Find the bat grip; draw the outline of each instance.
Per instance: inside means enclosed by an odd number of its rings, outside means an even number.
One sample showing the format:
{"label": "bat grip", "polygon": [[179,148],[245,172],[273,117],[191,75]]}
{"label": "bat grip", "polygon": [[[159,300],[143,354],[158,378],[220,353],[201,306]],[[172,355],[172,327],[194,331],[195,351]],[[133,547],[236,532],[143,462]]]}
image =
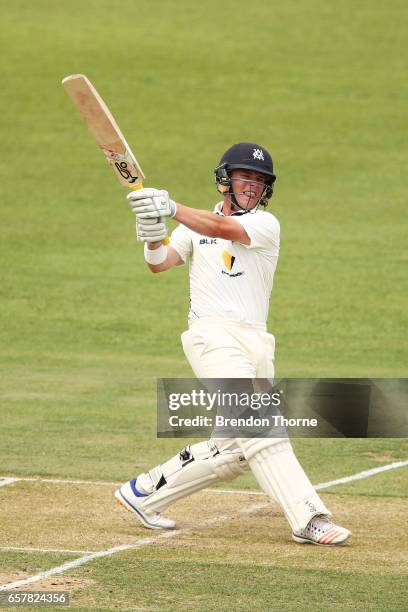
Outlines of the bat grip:
{"label": "bat grip", "polygon": [[[142,182],[139,183],[131,187],[132,190],[138,190],[144,187]],[[167,235],[161,242],[164,246],[168,245],[170,242],[170,241]],[[160,217],[157,219],[157,223],[161,222],[161,218]]]}

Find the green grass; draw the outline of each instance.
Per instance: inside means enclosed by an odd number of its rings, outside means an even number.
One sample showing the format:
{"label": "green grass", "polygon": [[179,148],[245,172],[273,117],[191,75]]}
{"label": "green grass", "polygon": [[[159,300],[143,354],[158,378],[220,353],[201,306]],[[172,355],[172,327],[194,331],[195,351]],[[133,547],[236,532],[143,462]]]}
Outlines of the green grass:
{"label": "green grass", "polygon": [[[148,554],[137,560],[129,553],[120,559],[96,564],[89,572],[90,576],[97,581],[91,601],[94,608],[106,605],[107,599],[124,610],[130,604],[125,596],[128,586],[128,576],[130,566],[136,586],[133,604],[147,610],[190,610],[193,605],[200,610],[223,611],[234,609],[238,611],[255,610],[292,610],[297,609],[313,611],[362,609],[376,611],[390,609],[390,593],[397,593],[393,598],[393,610],[404,610],[406,601],[403,594],[406,577],[385,575],[363,577],[355,572],[341,571],[322,571],[299,569],[294,573],[292,567],[273,567],[259,563],[242,563],[232,566],[222,563],[189,562],[186,572],[184,551],[174,552],[170,559],[164,560],[158,559],[156,550],[154,555]],[[78,594],[72,601],[80,605],[91,600]],[[140,602],[148,602],[146,608]]]}
{"label": "green grass", "polygon": [[16,580],[20,578],[19,573],[29,572],[33,574],[50,569],[67,561],[69,561],[78,556],[74,554],[52,553],[37,553],[33,552],[29,554],[21,552],[2,552],[2,558],[3,568],[7,567],[10,572],[16,572]]}
{"label": "green grass", "polygon": [[[48,0],[0,2],[3,36],[0,111],[3,154],[1,162],[0,253],[2,276],[0,287],[0,475],[36,475],[120,481],[176,451],[178,441],[155,439],[155,377],[190,376],[178,337],[185,328],[188,302],[188,267],[153,277],[143,264],[142,248],[134,239],[133,219],[119,186],[59,83],[65,75],[82,71],[92,79],[111,108],[146,173],[148,185],[166,188],[177,201],[209,210],[217,200],[211,173],[225,148],[241,140],[258,141],[271,150],[279,177],[270,207],[282,224],[282,246],[271,305],[269,329],[277,338],[276,376],[402,377],[408,374],[405,183],[407,82],[405,68],[407,4],[401,0],[366,0],[356,3],[242,1],[165,2],[88,0],[57,3]],[[137,604],[142,609],[183,609],[185,598],[199,609],[402,609],[402,582],[398,572],[379,577],[345,566],[339,571],[304,567],[296,574],[294,557],[270,560],[263,566],[254,558],[237,570],[237,559],[212,564],[207,557],[189,562],[183,547],[165,560],[155,547],[138,556],[123,555],[80,569],[78,576],[92,574],[97,586],[84,587],[76,605],[89,609],[134,606],[134,582],[140,585]],[[324,481],[408,457],[405,440],[296,440],[295,448],[313,482]],[[356,496],[380,503],[378,512],[393,512],[388,503],[407,496],[405,470],[342,486],[343,503]],[[255,483],[249,474],[230,486],[253,488]],[[2,554],[3,567],[13,570],[15,557]],[[156,586],[163,573],[171,577]]]}
{"label": "green grass", "polygon": [[[3,11],[6,53],[2,67],[7,84],[1,96],[3,144],[8,156],[0,169],[3,195],[1,226],[3,349],[33,351],[37,357],[51,349],[65,352],[130,353],[182,357],[175,337],[184,328],[187,305],[186,270],[174,270],[164,277],[153,278],[143,265],[140,246],[134,245],[133,222],[120,189],[60,85],[61,77],[80,70],[90,75],[108,101],[145,168],[149,184],[167,187],[177,200],[208,209],[217,199],[210,172],[229,142],[247,138],[261,141],[271,149],[277,165],[278,183],[271,207],[282,222],[282,250],[271,308],[270,327],[277,336],[279,374],[388,376],[405,375],[407,359],[406,320],[404,161],[404,121],[408,85],[403,77],[404,3],[379,1],[331,6],[321,2],[268,5],[256,0],[250,10],[241,3],[207,1],[193,6],[161,2],[153,12],[148,2],[113,3],[73,1],[73,11],[45,0],[31,4],[17,0]],[[157,314],[165,301],[164,316]]]}

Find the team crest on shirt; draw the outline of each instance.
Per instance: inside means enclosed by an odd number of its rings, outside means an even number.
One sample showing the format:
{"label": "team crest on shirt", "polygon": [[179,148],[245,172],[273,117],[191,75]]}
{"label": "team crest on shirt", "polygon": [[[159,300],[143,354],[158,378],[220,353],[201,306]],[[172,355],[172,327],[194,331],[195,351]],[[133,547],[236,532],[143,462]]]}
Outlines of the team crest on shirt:
{"label": "team crest on shirt", "polygon": [[225,274],[231,277],[235,277],[243,275],[245,273],[242,271],[236,272],[232,272],[233,267],[236,260],[236,257],[231,254],[227,251],[223,251],[222,255],[224,264],[227,270],[222,270],[222,274]]}

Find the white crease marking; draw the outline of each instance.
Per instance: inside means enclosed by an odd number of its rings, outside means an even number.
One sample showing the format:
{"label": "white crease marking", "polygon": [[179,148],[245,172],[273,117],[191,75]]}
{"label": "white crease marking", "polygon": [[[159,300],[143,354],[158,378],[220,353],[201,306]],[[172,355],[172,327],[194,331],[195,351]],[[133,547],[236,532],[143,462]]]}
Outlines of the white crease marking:
{"label": "white crease marking", "polygon": [[82,554],[91,554],[96,551],[83,550],[79,550],[52,548],[47,548],[25,547],[1,546],[0,551],[19,552],[28,552],[51,553],[59,553]]}
{"label": "white crease marking", "polygon": [[11,477],[3,477],[1,478],[0,479],[0,487],[8,485],[13,483],[17,481],[18,479],[19,478]]}
{"label": "white crease marking", "polygon": [[[0,478],[0,486],[11,484],[18,481],[57,484],[75,484],[84,485],[107,486],[118,486],[124,483],[117,481],[98,481],[61,479],[34,477],[7,477],[5,478]],[[318,490],[358,480],[380,473],[393,469],[408,466],[408,460],[404,460],[381,466],[360,472],[353,475],[315,485],[315,489]],[[204,489],[205,492],[218,493],[238,494],[245,495],[255,495],[266,496],[262,491],[214,488]],[[9,482],[1,483],[5,480]]]}
{"label": "white crease marking", "polygon": [[402,467],[408,466],[408,460],[400,461],[363,471],[350,476],[348,476],[331,481],[326,482],[315,485],[315,489],[318,490],[329,488],[332,486],[336,486],[340,484],[345,484],[354,481],[364,479],[383,472]]}
{"label": "white crease marking", "polygon": [[[125,544],[102,551],[92,553],[37,574],[30,577],[13,582],[0,585],[0,591],[6,591],[39,581],[54,575],[63,573],[71,569],[73,569],[99,558],[108,557],[123,551],[136,549],[144,546],[148,546],[167,539],[228,520],[232,520],[238,516],[248,515],[269,505],[269,499],[267,501],[253,505],[236,513],[234,517],[228,516],[220,516],[207,520],[193,528],[187,528],[178,530],[168,531],[156,536],[143,538],[132,544]],[[345,477],[315,485],[316,489],[320,490],[361,479],[367,478],[379,473],[406,466],[408,465],[408,461],[400,461],[367,470]],[[230,493],[236,493],[239,491],[233,490],[210,489],[207,491]],[[264,494],[260,492],[241,491],[241,493],[252,495]],[[20,480],[38,480],[43,481],[42,479],[21,478]],[[61,481],[56,481],[69,483],[73,481]],[[43,479],[48,483],[51,479]]]}
{"label": "white crease marking", "polygon": [[146,546],[152,545],[158,542],[199,529],[206,527],[228,520],[254,512],[259,509],[269,505],[269,502],[259,503],[254,505],[237,513],[234,517],[228,516],[218,516],[205,521],[196,527],[192,527],[183,529],[168,531],[156,536],[143,538],[132,544],[126,544],[114,547],[107,550],[91,553],[74,560],[65,563],[27,578],[0,585],[0,591],[7,591],[43,580],[54,575],[63,573],[71,569],[73,569],[99,558],[108,557],[120,552],[137,549]]}

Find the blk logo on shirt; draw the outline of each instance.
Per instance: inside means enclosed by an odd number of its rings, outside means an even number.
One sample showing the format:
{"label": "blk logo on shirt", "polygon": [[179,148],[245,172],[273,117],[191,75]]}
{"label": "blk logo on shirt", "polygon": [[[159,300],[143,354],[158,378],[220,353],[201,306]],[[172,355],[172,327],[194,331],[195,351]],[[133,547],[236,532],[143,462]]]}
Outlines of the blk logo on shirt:
{"label": "blk logo on shirt", "polygon": [[217,239],[215,238],[201,238],[199,242],[200,245],[206,244],[207,245],[217,244]]}

